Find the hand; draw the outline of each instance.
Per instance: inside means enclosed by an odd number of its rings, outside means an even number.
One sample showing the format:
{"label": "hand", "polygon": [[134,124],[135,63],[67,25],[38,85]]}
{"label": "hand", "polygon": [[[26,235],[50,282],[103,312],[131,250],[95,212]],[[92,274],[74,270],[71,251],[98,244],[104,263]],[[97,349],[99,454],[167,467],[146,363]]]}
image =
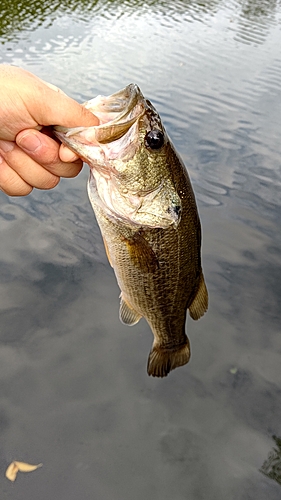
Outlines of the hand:
{"label": "hand", "polygon": [[0,65],[0,189],[10,196],[21,196],[29,194],[34,187],[40,189],[51,189],[57,185],[61,177],[75,177],[80,171],[82,167],[82,162],[77,156],[64,146],[59,144],[57,140],[46,127],[53,125],[60,125],[69,127],[98,125],[99,120],[92,113],[62,92],[59,88],[40,79],[34,75],[22,69],[6,65]]}

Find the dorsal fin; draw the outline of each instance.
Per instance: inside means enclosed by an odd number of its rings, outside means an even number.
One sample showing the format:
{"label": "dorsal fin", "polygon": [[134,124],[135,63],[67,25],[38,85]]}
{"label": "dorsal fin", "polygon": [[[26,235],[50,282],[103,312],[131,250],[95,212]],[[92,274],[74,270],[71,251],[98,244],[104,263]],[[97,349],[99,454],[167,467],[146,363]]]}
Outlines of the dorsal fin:
{"label": "dorsal fin", "polygon": [[131,326],[135,325],[140,320],[142,316],[138,313],[126,302],[121,293],[121,299],[119,313],[119,317],[121,322],[126,325]]}
{"label": "dorsal fin", "polygon": [[189,313],[192,319],[197,320],[202,316],[204,315],[208,308],[208,293],[202,271],[201,272],[201,273],[199,285],[198,290],[194,299],[192,303],[189,307]]}

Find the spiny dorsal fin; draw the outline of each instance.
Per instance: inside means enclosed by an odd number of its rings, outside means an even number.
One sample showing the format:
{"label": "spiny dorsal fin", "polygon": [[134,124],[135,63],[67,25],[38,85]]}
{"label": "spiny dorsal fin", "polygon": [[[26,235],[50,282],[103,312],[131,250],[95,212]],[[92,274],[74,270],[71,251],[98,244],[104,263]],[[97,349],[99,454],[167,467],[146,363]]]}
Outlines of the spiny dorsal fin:
{"label": "spiny dorsal fin", "polygon": [[119,317],[121,322],[126,325],[131,326],[135,325],[140,320],[142,316],[138,313],[126,303],[121,294],[121,299],[119,313]]}
{"label": "spiny dorsal fin", "polygon": [[202,271],[201,272],[199,287],[197,293],[192,303],[189,307],[189,313],[192,319],[197,320],[202,316],[204,315],[208,308],[208,293],[204,279],[204,277]]}
{"label": "spiny dorsal fin", "polygon": [[162,347],[158,345],[154,345],[150,353],[148,360],[147,371],[148,375],[151,375],[155,377],[163,377],[167,376],[170,371],[185,364],[189,362],[190,356],[190,347],[188,338],[186,336],[186,341],[184,345],[174,347],[170,349]]}

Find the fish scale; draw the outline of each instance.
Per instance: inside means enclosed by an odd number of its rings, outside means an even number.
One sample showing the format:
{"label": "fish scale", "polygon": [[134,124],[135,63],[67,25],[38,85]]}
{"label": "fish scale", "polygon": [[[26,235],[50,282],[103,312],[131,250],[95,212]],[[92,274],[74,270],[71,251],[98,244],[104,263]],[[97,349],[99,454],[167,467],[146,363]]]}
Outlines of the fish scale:
{"label": "fish scale", "polygon": [[[119,115],[122,128],[122,136],[110,135],[110,120],[96,127],[73,129],[56,128],[56,135],[70,148],[89,164],[91,171],[88,186],[88,194],[102,234],[108,258],[114,270],[121,291],[120,318],[125,325],[134,325],[144,316],[155,338],[148,360],[147,370],[149,375],[163,378],[172,370],[187,363],[190,357],[190,344],[185,332],[187,309],[192,319],[199,319],[208,309],[208,296],[201,265],[201,228],[195,198],[187,171],[165,131],[158,113],[150,102],[145,99],[137,86],[132,84],[112,96],[97,98],[87,103],[87,108],[99,117],[99,102],[103,102],[102,111],[104,120],[104,102],[116,129]],[[101,147],[106,161],[102,163]],[[103,137],[103,142],[99,146],[98,137]],[[130,203],[130,199],[135,201],[135,210]],[[116,95],[119,100],[115,106]],[[104,133],[101,127],[107,127]],[[126,125],[125,116],[129,117]]]}

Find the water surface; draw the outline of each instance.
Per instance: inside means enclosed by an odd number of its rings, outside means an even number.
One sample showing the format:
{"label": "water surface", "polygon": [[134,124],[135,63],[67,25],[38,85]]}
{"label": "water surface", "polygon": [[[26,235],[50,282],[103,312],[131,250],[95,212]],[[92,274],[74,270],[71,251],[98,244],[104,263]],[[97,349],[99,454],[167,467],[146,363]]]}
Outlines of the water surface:
{"label": "water surface", "polygon": [[[203,229],[203,264],[210,295],[210,310],[198,323],[188,319],[187,329],[193,353],[190,363],[161,380],[146,376],[146,361],[153,338],[144,320],[130,330],[118,321],[119,293],[112,270],[107,262],[97,225],[86,195],[87,166],[75,180],[64,180],[51,192],[34,191],[28,198],[9,198],[0,193],[0,294],[1,324],[0,347],[0,436],[1,499],[27,500],[133,499],[216,500],[278,500],[281,492],[277,474],[270,474],[269,452],[277,446],[272,436],[281,436],[281,351],[280,328],[281,265],[280,134],[281,71],[280,36],[281,7],[279,1],[146,1],[78,1],[12,2],[2,1],[0,11],[0,62],[18,65],[55,84],[81,102],[98,94],[110,94],[134,81],[158,109],[168,131],[187,166],[196,193]],[[28,475],[21,475],[12,486],[4,477],[5,468],[13,459],[45,464],[43,468]]]}

